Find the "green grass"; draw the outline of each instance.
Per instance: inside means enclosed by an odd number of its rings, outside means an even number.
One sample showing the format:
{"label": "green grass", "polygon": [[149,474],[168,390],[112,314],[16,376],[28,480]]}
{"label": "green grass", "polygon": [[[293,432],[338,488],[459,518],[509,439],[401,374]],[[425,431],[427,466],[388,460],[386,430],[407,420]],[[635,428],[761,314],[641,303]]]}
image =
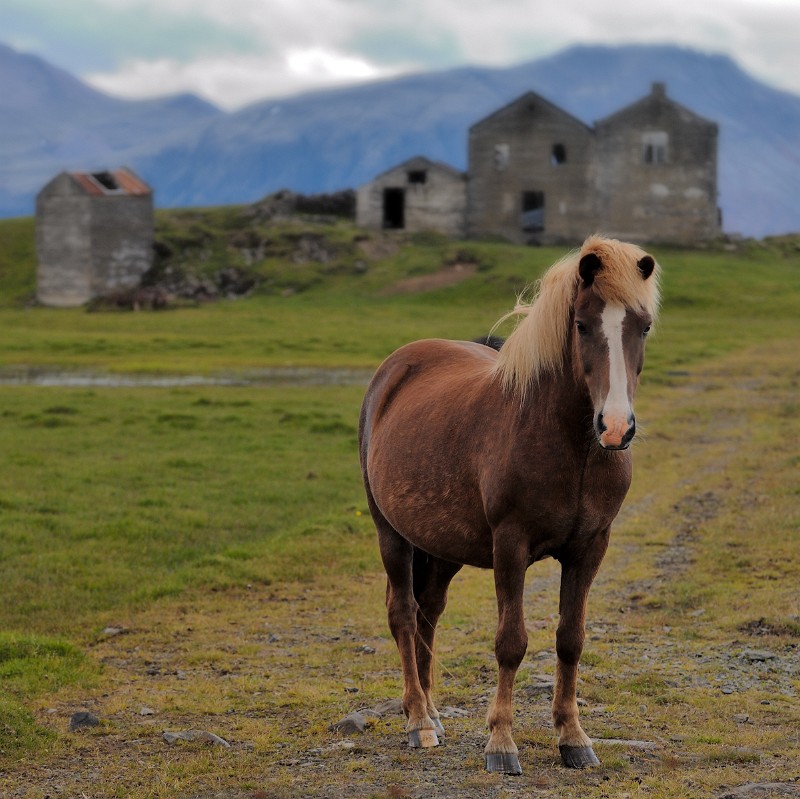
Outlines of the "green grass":
{"label": "green grass", "polygon": [[35,294],[35,284],[36,260],[34,240],[34,219],[24,218],[0,220],[0,306],[17,305],[32,300]]}
{"label": "green grass", "polygon": [[2,688],[0,699],[0,763],[9,763],[52,746],[56,738],[53,732],[38,724],[26,704],[43,694],[49,694],[76,683],[88,687],[96,683],[97,667],[75,646],[60,638],[51,638],[20,633],[2,632],[0,636],[0,684]]}
{"label": "green grass", "polygon": [[[220,726],[231,710],[232,737],[254,743],[232,762],[219,752],[149,750],[139,767],[161,787],[156,794],[139,785],[131,796],[197,794],[216,786],[269,785],[279,796],[301,778],[309,796],[328,789],[282,764],[331,743],[327,725],[339,714],[398,691],[397,658],[383,621],[380,568],[356,461],[356,420],[363,387],[242,386],[97,389],[0,385],[0,641],[0,730],[11,730],[0,745],[0,764],[24,787],[28,768],[83,754],[112,785],[128,784],[135,769],[116,753],[121,741],[158,739],[135,711],[142,704],[160,704],[156,725]],[[662,251],[664,312],[651,342],[636,411],[648,430],[635,451],[635,482],[591,598],[589,634],[580,690],[593,708],[607,708],[586,722],[590,736],[680,738],[677,767],[604,752],[611,795],[648,788],[650,796],[706,795],[769,769],[754,764],[752,752],[783,752],[786,768],[798,767],[796,729],[798,679],[765,672],[761,686],[722,700],[701,682],[714,686],[724,652],[747,647],[790,648],[800,628],[797,495],[798,385],[795,344],[800,338],[800,253],[781,240],[729,251]],[[336,255],[327,262],[295,263],[296,241],[309,227],[254,225],[254,237],[274,239],[270,257],[253,265],[263,283],[254,297],[157,313],[110,313],[24,307],[34,290],[31,220],[0,221],[0,371],[49,368],[161,374],[239,374],[274,366],[372,367],[406,340],[429,336],[472,337],[486,332],[525,286],[563,252],[484,242],[449,242],[438,237],[368,238],[347,223],[310,227]],[[466,570],[457,577],[443,624],[441,691],[447,703],[471,706],[495,685],[491,652],[495,611],[491,575]],[[160,213],[160,234],[181,269],[206,252],[205,270],[241,264],[242,209]],[[602,797],[604,780],[553,771],[547,713],[535,701],[533,726],[519,728],[527,765],[566,796]],[[557,573],[549,562],[533,568],[528,588],[531,654],[552,649]],[[324,776],[386,792],[366,737],[352,755],[323,754]],[[478,264],[475,274],[457,286],[416,295],[393,294],[392,284],[458,260]],[[109,725],[95,736],[68,740],[56,722],[88,699],[100,705]],[[497,787],[479,768],[483,727],[480,709],[456,728],[478,748],[457,785],[469,791]],[[687,562],[666,577],[661,559],[688,522],[694,525]],[[419,773],[418,760],[405,753],[390,756],[395,782]],[[400,725],[381,720],[375,735],[394,740]],[[735,726],[730,716],[744,711],[758,723]],[[378,650],[373,659],[353,651],[363,641]],[[107,640],[101,630],[120,625],[126,634]],[[766,639],[748,637],[752,628],[767,630]],[[358,686],[356,699],[341,686]]]}
{"label": "green grass", "polygon": [[[331,224],[285,222],[271,228],[252,222],[244,208],[159,212],[158,239],[169,246],[172,268],[215,271],[240,258],[250,235],[269,244],[264,259],[249,266],[261,281],[257,295],[245,301],[228,301],[159,313],[117,313],[20,307],[34,292],[35,260],[31,219],[0,221],[0,338],[3,342],[1,368],[91,369],[108,371],[207,375],[252,370],[273,366],[325,366],[372,367],[401,343],[420,337],[471,338],[487,332],[523,289],[564,252],[554,248],[523,248],[494,242],[452,242],[436,236],[393,237],[363,233],[344,221]],[[742,346],[798,334],[796,302],[800,253],[782,240],[748,244],[736,252],[664,250],[656,253],[663,266],[664,314],[649,350],[647,379],[666,380],[669,373]],[[431,273],[456,260],[478,265],[477,273],[457,286],[410,296],[391,294],[391,285],[406,277]],[[296,242],[309,232],[323,243],[331,258],[324,262],[308,260]],[[284,297],[287,286],[298,290]]]}
{"label": "green grass", "polygon": [[366,526],[354,513],[363,505],[355,460],[357,412],[361,389],[331,388],[319,393],[294,388],[264,390],[247,388],[99,390],[45,390],[19,387],[1,390],[0,443],[6,466],[0,479],[0,504],[3,514],[2,562],[14,565],[0,585],[0,621],[3,627],[76,634],[88,627],[97,613],[179,593],[189,585],[215,587],[250,581],[262,582],[305,574],[309,569],[300,554],[285,552],[288,541],[326,533],[327,546],[334,549],[363,534]]}

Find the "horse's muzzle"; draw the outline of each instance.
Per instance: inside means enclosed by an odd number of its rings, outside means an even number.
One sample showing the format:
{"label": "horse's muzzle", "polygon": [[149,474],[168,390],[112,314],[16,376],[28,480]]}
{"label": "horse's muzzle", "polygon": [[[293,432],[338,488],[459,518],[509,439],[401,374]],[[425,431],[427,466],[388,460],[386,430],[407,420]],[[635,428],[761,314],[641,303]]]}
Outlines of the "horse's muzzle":
{"label": "horse's muzzle", "polygon": [[635,417],[631,415],[627,420],[620,417],[605,418],[602,412],[596,416],[595,427],[599,442],[603,448],[611,450],[622,450],[627,449],[636,433]]}

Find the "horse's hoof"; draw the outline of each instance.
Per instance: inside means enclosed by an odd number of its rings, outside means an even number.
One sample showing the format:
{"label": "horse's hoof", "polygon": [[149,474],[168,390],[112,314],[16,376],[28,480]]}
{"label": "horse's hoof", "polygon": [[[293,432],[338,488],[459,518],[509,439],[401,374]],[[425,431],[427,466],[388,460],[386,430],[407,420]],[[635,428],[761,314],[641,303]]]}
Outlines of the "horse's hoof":
{"label": "horse's hoof", "polygon": [[439,717],[432,719],[434,725],[434,729],[439,738],[445,738],[445,729]]}
{"label": "horse's hoof", "polygon": [[591,746],[581,746],[559,745],[559,749],[563,763],[566,767],[580,769],[600,765],[600,761],[595,754]]}
{"label": "horse's hoof", "polygon": [[408,744],[410,748],[431,748],[439,745],[439,742],[436,731],[432,729],[421,729],[408,731]]}
{"label": "horse's hoof", "polygon": [[517,754],[511,753],[490,753],[486,752],[486,770],[493,773],[498,773],[516,776],[522,775],[522,770],[519,759]]}

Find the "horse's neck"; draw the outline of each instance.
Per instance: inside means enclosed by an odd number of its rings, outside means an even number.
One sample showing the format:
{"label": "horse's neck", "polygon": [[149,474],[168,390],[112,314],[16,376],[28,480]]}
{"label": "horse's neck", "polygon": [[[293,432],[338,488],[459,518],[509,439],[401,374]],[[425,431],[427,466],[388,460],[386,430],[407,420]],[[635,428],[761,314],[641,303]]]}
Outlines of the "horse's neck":
{"label": "horse's neck", "polygon": [[591,421],[593,414],[593,407],[587,390],[574,378],[571,362],[564,365],[563,370],[555,374],[547,374],[542,376],[535,389],[528,394],[522,416],[525,424],[540,431],[542,424],[557,428],[567,440],[573,440],[576,447],[583,449],[591,433]]}

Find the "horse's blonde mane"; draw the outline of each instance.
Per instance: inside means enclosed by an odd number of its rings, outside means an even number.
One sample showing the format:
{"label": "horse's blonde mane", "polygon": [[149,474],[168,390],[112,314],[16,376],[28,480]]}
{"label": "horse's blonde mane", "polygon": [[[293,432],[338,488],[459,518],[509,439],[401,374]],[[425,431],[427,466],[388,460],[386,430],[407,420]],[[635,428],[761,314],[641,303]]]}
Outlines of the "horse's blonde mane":
{"label": "horse's blonde mane", "polygon": [[520,299],[514,309],[499,320],[496,326],[514,316],[522,316],[521,320],[501,348],[493,372],[501,381],[504,390],[514,392],[523,397],[532,383],[538,381],[546,372],[557,373],[563,368],[571,308],[580,282],[579,265],[583,257],[593,252],[603,264],[591,287],[605,302],[617,302],[635,310],[648,313],[655,319],[659,301],[659,268],[657,263],[650,278],[644,280],[637,263],[648,254],[638,246],[595,235],[588,238],[580,248],[570,253],[552,266],[537,283],[533,299],[526,303]]}

